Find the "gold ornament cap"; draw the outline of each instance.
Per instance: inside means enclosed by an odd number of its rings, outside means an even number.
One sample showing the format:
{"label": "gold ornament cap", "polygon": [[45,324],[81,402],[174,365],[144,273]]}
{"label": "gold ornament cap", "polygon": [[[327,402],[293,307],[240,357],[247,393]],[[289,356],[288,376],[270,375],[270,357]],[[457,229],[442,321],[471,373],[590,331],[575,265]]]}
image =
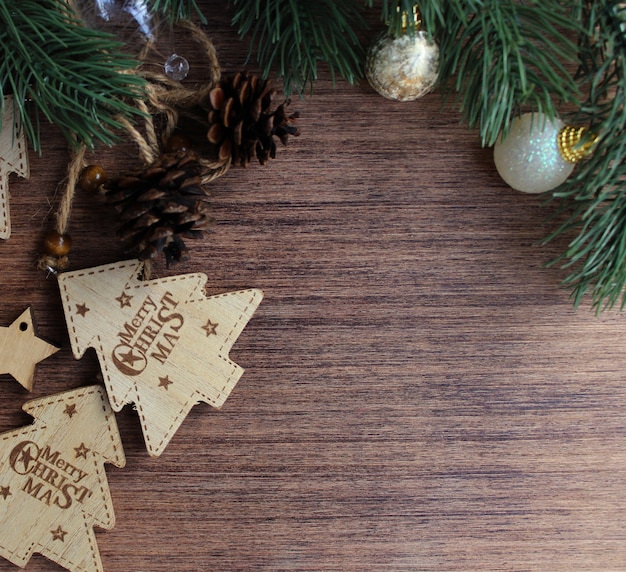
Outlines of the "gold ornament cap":
{"label": "gold ornament cap", "polygon": [[[417,4],[413,4],[413,24],[412,26],[416,32],[422,29],[422,21],[420,12]],[[409,27],[408,18],[408,11],[403,11],[401,15],[402,21],[402,29],[403,33],[406,33]],[[400,5],[397,8],[398,13],[400,10]]]}
{"label": "gold ornament cap", "polygon": [[559,131],[557,140],[559,150],[564,160],[570,163],[577,163],[586,157],[590,155],[594,147],[598,140],[598,136],[590,133],[587,127],[581,127],[565,126]]}

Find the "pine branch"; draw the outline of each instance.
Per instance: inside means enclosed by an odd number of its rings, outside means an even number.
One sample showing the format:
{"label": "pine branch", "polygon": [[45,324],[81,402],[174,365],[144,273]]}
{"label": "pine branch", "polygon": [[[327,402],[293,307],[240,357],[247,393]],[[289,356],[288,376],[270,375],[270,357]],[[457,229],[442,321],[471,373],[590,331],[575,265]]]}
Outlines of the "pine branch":
{"label": "pine branch", "polygon": [[362,76],[361,67],[364,55],[356,30],[366,27],[355,0],[318,0],[314,2],[309,0],[231,0],[235,10],[233,25],[238,26],[239,36],[251,35],[251,53],[256,48],[256,57],[261,66],[264,77],[268,77],[272,69],[276,69],[284,81],[283,92],[288,96],[294,89],[302,94],[318,78],[318,63],[326,61],[334,81],[336,74],[353,83]]}
{"label": "pine branch", "polygon": [[571,290],[576,307],[587,293],[591,295],[593,307],[599,312],[619,304],[622,310],[626,305],[626,39],[624,35],[626,24],[626,6],[609,0],[586,1],[581,18],[586,27],[580,38],[581,64],[579,74],[583,84],[588,90],[588,96],[575,121],[589,126],[590,132],[599,135],[593,154],[578,166],[574,175],[553,195],[561,204],[555,215],[567,214],[567,220],[545,239],[546,243],[566,233],[578,233],[566,250],[553,264],[561,263],[572,271],[564,282]]}
{"label": "pine branch", "polygon": [[[26,135],[36,150],[41,151],[39,127],[40,116],[56,124],[71,144],[84,143],[92,148],[97,140],[109,145],[116,139],[115,130],[123,128],[116,116],[131,117],[138,112],[129,100],[142,96],[144,80],[129,72],[137,64],[128,56],[119,51],[120,45],[107,35],[81,26],[74,18],[74,14],[66,0],[0,0],[0,85],[3,95],[12,94],[22,119]],[[33,121],[26,109],[28,99],[32,101],[37,111]]]}
{"label": "pine branch", "polygon": [[190,19],[194,13],[198,15],[202,23],[206,25],[207,21],[195,0],[149,0],[149,7],[151,12],[164,18],[171,23],[175,23],[186,19]]}
{"label": "pine branch", "polygon": [[514,0],[433,0],[422,4],[421,9],[426,29],[438,39],[442,56],[440,68],[439,85],[444,95],[456,92],[455,104],[463,114],[470,128],[478,128],[483,145],[493,145],[502,131],[507,132],[513,118],[524,106],[545,113],[550,117],[555,117],[558,103],[578,103],[578,87],[567,68],[568,64],[576,64],[577,47],[567,36],[579,33],[579,24],[570,14],[572,3],[564,0],[537,0],[525,2]]}

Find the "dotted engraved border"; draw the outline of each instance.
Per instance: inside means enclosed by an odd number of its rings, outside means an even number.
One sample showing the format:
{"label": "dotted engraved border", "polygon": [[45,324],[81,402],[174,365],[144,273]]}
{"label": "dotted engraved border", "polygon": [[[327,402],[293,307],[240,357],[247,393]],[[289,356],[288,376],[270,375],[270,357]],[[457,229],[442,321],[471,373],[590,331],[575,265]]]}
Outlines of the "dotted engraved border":
{"label": "dotted engraved border", "polygon": [[13,123],[13,130],[11,135],[17,145],[12,151],[17,151],[17,156],[15,161],[13,156],[8,160],[0,158],[0,238],[9,239],[11,232],[10,217],[9,194],[8,186],[9,180],[9,173],[14,172],[28,179],[29,175],[29,170],[27,149],[24,134],[19,134],[21,129],[21,123],[19,117],[13,117],[13,105],[7,105],[5,100],[5,113],[3,119],[3,124],[9,120]]}

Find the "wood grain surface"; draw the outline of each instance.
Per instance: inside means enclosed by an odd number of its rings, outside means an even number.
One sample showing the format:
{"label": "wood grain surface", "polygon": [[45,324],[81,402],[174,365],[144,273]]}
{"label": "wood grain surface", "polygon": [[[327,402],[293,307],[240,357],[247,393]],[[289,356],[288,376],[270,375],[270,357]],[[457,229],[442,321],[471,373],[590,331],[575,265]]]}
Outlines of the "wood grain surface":
{"label": "wood grain surface", "polygon": [[[189,260],[171,269],[156,265],[157,277],[196,271],[209,274],[208,295],[251,287],[264,290],[264,300],[230,354],[246,372],[219,413],[203,403],[194,408],[162,456],[154,460],[147,455],[136,416],[129,406],[117,415],[127,460],[125,469],[106,469],[118,522],[113,530],[96,534],[106,571],[193,572],[208,570],[389,571],[609,571],[626,569],[626,401],[624,316],[614,312],[595,317],[587,304],[575,312],[560,282],[565,272],[543,266],[563,250],[567,239],[544,248],[536,245],[549,229],[543,223],[550,210],[539,199],[509,190],[495,172],[490,153],[435,93],[413,103],[387,102],[366,85],[333,84],[324,70],[312,96],[294,99],[290,108],[301,111],[301,133],[267,165],[233,169],[212,184],[212,233],[190,245]],[[69,155],[54,126],[43,125],[43,156],[31,152],[31,179],[10,178],[12,237],[0,244],[3,303],[0,307],[0,325],[7,326],[31,305],[39,334],[64,347],[37,367],[33,395],[7,376],[0,377],[0,430],[9,431],[30,421],[20,408],[26,400],[94,383],[100,370],[93,351],[77,362],[72,356],[56,279],[36,269],[42,234],[49,228]],[[76,196],[70,227],[74,242],[72,270],[116,262],[127,257],[113,233],[115,215],[86,192]],[[204,3],[224,74],[231,75],[244,68],[247,48],[229,25],[231,15],[218,0]],[[97,152],[95,159],[113,173],[138,165],[138,154],[131,142]],[[61,570],[38,555],[26,567],[33,572]],[[194,46],[177,36],[175,50],[193,56]],[[14,570],[7,561],[0,561],[0,572]],[[375,14],[371,34],[381,27]]]}

